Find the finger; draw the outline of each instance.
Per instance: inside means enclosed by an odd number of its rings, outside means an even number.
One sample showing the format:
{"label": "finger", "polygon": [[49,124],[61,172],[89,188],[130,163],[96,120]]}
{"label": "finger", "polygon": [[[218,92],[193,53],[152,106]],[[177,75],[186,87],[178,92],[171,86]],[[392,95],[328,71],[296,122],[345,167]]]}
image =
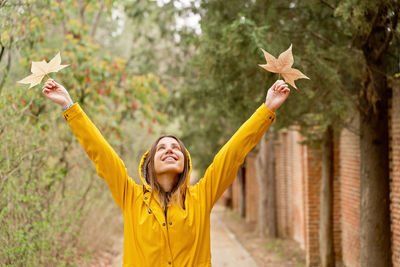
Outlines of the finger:
{"label": "finger", "polygon": [[50,90],[45,88],[41,91],[45,94],[46,94],[46,95],[50,93]]}
{"label": "finger", "polygon": [[280,91],[282,87],[283,86],[288,85],[282,80],[278,80],[280,81],[278,85],[278,91]]}
{"label": "finger", "polygon": [[281,80],[276,80],[272,86],[270,87],[273,89],[280,85],[283,81]]}
{"label": "finger", "polygon": [[277,91],[281,91],[280,92],[284,90],[286,87],[287,89],[287,87],[286,83],[285,83],[278,85],[277,90]]}
{"label": "finger", "polygon": [[286,83],[282,80],[277,80],[277,84],[279,85],[284,84]]}
{"label": "finger", "polygon": [[284,81],[282,80],[277,80],[275,83],[276,86],[278,86],[284,83]]}
{"label": "finger", "polygon": [[46,84],[42,87],[50,89],[53,87],[51,84],[45,83]]}

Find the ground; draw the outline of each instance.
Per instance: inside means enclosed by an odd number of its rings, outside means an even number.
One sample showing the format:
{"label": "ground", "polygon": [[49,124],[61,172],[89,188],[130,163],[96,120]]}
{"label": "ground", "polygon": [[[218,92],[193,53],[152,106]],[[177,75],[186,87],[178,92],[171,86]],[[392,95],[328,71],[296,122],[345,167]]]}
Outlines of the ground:
{"label": "ground", "polygon": [[[288,267],[294,266],[299,267],[306,266],[305,261],[305,254],[298,244],[298,243],[290,239],[280,239],[260,238],[256,233],[256,223],[247,223],[240,219],[238,215],[232,211],[226,209],[221,206],[216,206],[213,210],[224,223],[229,230],[233,233],[235,237],[249,253],[256,262],[258,267]],[[237,265],[228,265],[231,266],[239,266]]]}

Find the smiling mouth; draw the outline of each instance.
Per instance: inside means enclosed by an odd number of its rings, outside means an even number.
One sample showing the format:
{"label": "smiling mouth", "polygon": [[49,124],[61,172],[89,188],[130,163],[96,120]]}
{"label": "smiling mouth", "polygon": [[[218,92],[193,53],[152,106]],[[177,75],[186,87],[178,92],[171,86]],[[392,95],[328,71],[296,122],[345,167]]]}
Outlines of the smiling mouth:
{"label": "smiling mouth", "polygon": [[167,157],[162,161],[172,162],[176,162],[178,160],[174,158],[175,157],[169,156]]}

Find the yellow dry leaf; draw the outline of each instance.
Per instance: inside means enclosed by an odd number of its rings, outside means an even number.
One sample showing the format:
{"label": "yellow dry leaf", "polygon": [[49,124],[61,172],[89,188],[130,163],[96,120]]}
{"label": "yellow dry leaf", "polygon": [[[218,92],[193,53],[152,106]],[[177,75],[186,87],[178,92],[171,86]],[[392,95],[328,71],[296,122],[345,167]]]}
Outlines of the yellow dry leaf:
{"label": "yellow dry leaf", "polygon": [[44,76],[52,72],[57,72],[62,69],[68,66],[69,65],[61,65],[61,61],[60,52],[52,59],[51,59],[49,63],[48,63],[44,60],[36,62],[32,62],[31,70],[32,74],[17,82],[19,83],[26,84],[30,84],[30,88],[40,83]]}
{"label": "yellow dry leaf", "polygon": [[293,68],[292,67],[294,61],[292,53],[292,45],[290,45],[289,49],[279,55],[278,59],[277,59],[263,49],[262,50],[266,59],[267,63],[262,65],[260,63],[259,66],[271,72],[281,74],[285,81],[297,89],[296,85],[295,85],[294,81],[298,79],[303,78],[310,79],[298,70]]}

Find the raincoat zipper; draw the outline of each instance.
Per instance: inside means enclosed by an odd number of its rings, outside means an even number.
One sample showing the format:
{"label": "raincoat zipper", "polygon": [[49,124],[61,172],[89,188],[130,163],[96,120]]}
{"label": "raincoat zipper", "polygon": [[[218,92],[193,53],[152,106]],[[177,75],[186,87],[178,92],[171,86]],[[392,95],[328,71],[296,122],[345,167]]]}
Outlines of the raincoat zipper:
{"label": "raincoat zipper", "polygon": [[168,210],[167,206],[164,210],[165,220],[166,226],[168,231],[168,227],[167,214],[167,208]]}
{"label": "raincoat zipper", "polygon": [[[172,253],[170,245],[169,235],[168,231],[168,227],[167,212],[168,208],[167,206],[164,210],[165,219],[166,229],[167,231],[168,245],[170,252],[171,257],[172,255]],[[172,265],[172,260],[171,258],[168,262],[168,265]]]}

